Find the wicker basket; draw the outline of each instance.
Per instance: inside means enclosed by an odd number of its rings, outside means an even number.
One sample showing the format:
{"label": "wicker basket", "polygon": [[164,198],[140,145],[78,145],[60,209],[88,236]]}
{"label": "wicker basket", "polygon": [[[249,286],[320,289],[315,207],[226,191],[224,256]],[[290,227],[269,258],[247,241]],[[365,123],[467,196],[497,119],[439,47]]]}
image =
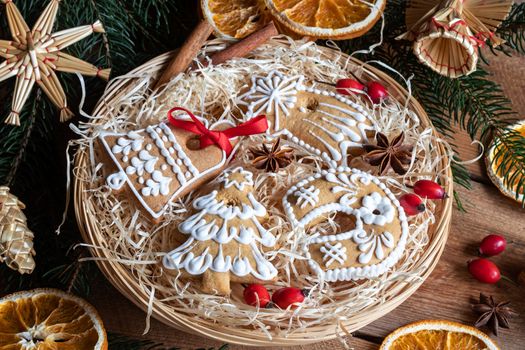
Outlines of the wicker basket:
{"label": "wicker basket", "polygon": [[[264,334],[254,330],[242,328],[236,329],[227,328],[211,321],[202,320],[179,313],[169,306],[155,300],[152,310],[153,317],[168,325],[183,331],[213,338],[224,342],[255,346],[292,346],[329,340],[337,337],[334,324],[312,327],[283,336],[275,335],[270,339]],[[384,303],[370,306],[360,314],[354,315],[339,323],[339,327],[346,332],[354,332],[390,312],[413,294],[434,269],[443,251],[447,239],[452,213],[452,201],[448,200],[438,204],[435,214],[436,222],[430,228],[429,236],[430,240],[414,267],[414,271],[419,271],[420,281],[408,284],[401,281],[393,283],[388,290],[383,291]],[[91,253],[97,260],[98,266],[106,277],[119,291],[140,308],[146,311],[150,302],[148,293],[141,288],[131,272],[125,265],[109,260],[109,252],[104,249],[92,249]],[[86,197],[86,183],[77,177],[75,181],[74,195],[75,211],[83,238],[87,244],[100,247],[106,247],[104,231],[97,225],[96,208]],[[138,76],[143,73],[158,74],[171,57],[168,52],[131,71],[127,78],[113,80],[109,85],[105,94],[96,108],[94,115],[105,116],[111,103],[134,88],[137,80],[132,76]],[[388,87],[390,94],[402,101],[406,99],[407,91],[386,74],[370,66],[366,66],[367,70]],[[447,194],[452,195],[452,177],[445,148],[442,144],[436,142],[435,146],[443,157],[441,165],[444,174],[449,180],[446,185]],[[86,147],[80,147],[75,157],[76,175],[89,165],[90,158]],[[424,110],[416,100],[411,97],[409,107],[418,114],[422,127],[429,127],[431,123]],[[328,57],[337,55],[341,56],[340,52],[327,48],[320,48]],[[277,45],[285,45],[280,41],[273,41]],[[355,64],[361,65],[362,63],[352,58]]]}

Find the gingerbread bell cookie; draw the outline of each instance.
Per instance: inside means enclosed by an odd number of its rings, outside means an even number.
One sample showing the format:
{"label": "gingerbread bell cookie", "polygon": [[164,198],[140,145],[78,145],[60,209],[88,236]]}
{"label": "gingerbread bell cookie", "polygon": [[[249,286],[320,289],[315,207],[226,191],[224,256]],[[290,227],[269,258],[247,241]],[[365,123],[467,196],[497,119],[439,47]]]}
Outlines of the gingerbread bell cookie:
{"label": "gingerbread bell cookie", "polygon": [[266,281],[274,279],[277,275],[277,271],[273,264],[266,258],[262,248],[275,249],[276,237],[263,225],[269,216],[266,208],[255,197],[254,190],[253,173],[240,167],[227,170],[214,181],[211,191],[200,196],[193,201],[193,210],[189,216],[178,225],[178,231],[188,239],[164,257],[163,264],[165,268],[200,278],[202,282],[201,291],[208,293],[216,293],[224,295],[230,294],[230,282],[252,283],[258,281]]}
{"label": "gingerbread bell cookie", "polygon": [[368,142],[368,133],[375,130],[373,120],[363,107],[342,95],[320,88],[304,85],[304,76],[288,76],[278,71],[271,71],[266,77],[254,76],[251,80],[251,85],[246,92],[239,97],[238,104],[246,106],[246,114],[249,119],[260,113],[266,114],[270,125],[269,133],[275,136],[282,136],[311,153],[321,156],[330,166],[335,167],[339,165],[347,166],[348,156]]}
{"label": "gingerbread bell cookie", "polygon": [[[195,134],[185,130],[173,128],[169,123],[160,123],[141,130],[133,130],[126,133],[101,132],[100,140],[110,160],[110,167],[117,170],[107,176],[106,181],[108,186],[115,191],[130,191],[143,208],[155,219],[159,219],[172,201],[183,196],[199,185],[216,176],[227,166],[227,154],[219,148],[214,146],[204,149],[190,149],[190,140],[195,140]],[[227,122],[211,126],[212,129],[233,125]]]}
{"label": "gingerbread bell cookie", "polygon": [[[109,167],[116,171],[107,176],[106,182],[112,190],[119,191],[126,189],[130,191],[146,211],[157,221],[168,207],[170,203],[217,176],[225,168],[239,137],[265,132],[268,126],[266,118],[262,116],[256,117],[245,123],[236,126],[228,121],[217,122],[208,128],[206,119],[198,118],[189,111],[181,107],[174,107],[168,113],[168,122],[150,126],[141,130],[134,130],[124,133],[102,132],[99,137],[109,159]],[[183,111],[189,119],[175,118],[172,113]]]}
{"label": "gingerbread bell cookie", "polygon": [[[317,275],[327,281],[343,281],[377,277],[396,264],[404,250],[409,230],[406,216],[399,202],[387,187],[377,178],[360,170],[343,167],[324,171],[301,181],[289,189],[283,200],[283,207],[294,228],[305,228],[308,235],[303,249],[309,265]],[[316,231],[316,225],[327,219],[328,215],[335,214],[345,223],[340,225],[340,232],[328,234]]]}

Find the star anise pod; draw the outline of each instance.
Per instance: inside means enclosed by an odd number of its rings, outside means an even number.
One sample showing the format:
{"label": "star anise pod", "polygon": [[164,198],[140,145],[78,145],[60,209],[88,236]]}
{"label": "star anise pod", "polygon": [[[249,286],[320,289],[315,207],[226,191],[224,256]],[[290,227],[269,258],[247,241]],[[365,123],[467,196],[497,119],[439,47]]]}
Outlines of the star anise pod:
{"label": "star anise pod", "polygon": [[292,162],[293,158],[293,150],[289,148],[280,147],[280,137],[274,143],[270,149],[266,144],[262,143],[262,148],[256,149],[249,149],[253,156],[252,164],[259,169],[264,169],[268,172],[278,172],[280,168],[283,168],[287,166]]}
{"label": "star anise pod", "polygon": [[499,327],[505,328],[509,329],[509,319],[518,314],[506,305],[510,304],[508,301],[497,303],[495,302],[493,297],[480,293],[479,303],[475,304],[472,304],[472,309],[480,315],[475,324],[477,328],[485,326],[491,329],[493,333],[497,336]]}
{"label": "star anise pod", "polygon": [[412,146],[404,145],[403,144],[405,136],[403,131],[390,142],[384,133],[376,132],[376,145],[368,144],[363,146],[366,153],[363,157],[370,165],[377,166],[380,174],[384,176],[391,167],[397,174],[402,175],[406,173],[405,165],[410,164],[412,153]]}

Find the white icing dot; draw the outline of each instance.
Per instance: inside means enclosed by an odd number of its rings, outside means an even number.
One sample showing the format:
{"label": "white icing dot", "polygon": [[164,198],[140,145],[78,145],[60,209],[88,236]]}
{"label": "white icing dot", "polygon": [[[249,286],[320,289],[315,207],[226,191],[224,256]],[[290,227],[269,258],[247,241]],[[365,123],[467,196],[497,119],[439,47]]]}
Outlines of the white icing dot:
{"label": "white icing dot", "polygon": [[149,144],[146,146],[146,150],[151,151],[152,150],[152,146],[153,145]]}
{"label": "white icing dot", "polygon": [[168,169],[168,165],[166,164],[162,164],[161,169],[162,170],[164,171]]}
{"label": "white icing dot", "polygon": [[144,182],[144,178],[142,176],[138,178],[138,182],[141,184],[145,183]]}

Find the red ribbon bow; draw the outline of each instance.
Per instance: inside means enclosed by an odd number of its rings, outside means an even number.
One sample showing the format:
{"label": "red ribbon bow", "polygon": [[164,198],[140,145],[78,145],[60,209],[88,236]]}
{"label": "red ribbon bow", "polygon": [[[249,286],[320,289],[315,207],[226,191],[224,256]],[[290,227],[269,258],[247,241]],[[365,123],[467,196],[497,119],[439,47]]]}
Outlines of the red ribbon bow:
{"label": "red ribbon bow", "polygon": [[[181,107],[173,107],[168,113],[168,120],[172,126],[200,135],[200,148],[202,149],[214,144],[226,152],[228,157],[234,149],[230,141],[231,138],[239,136],[245,136],[263,133],[268,129],[268,123],[265,115],[258,116],[246,122],[224,130],[209,130],[193,113],[186,109]],[[187,113],[193,121],[175,119],[172,114],[175,111],[183,111]]]}

